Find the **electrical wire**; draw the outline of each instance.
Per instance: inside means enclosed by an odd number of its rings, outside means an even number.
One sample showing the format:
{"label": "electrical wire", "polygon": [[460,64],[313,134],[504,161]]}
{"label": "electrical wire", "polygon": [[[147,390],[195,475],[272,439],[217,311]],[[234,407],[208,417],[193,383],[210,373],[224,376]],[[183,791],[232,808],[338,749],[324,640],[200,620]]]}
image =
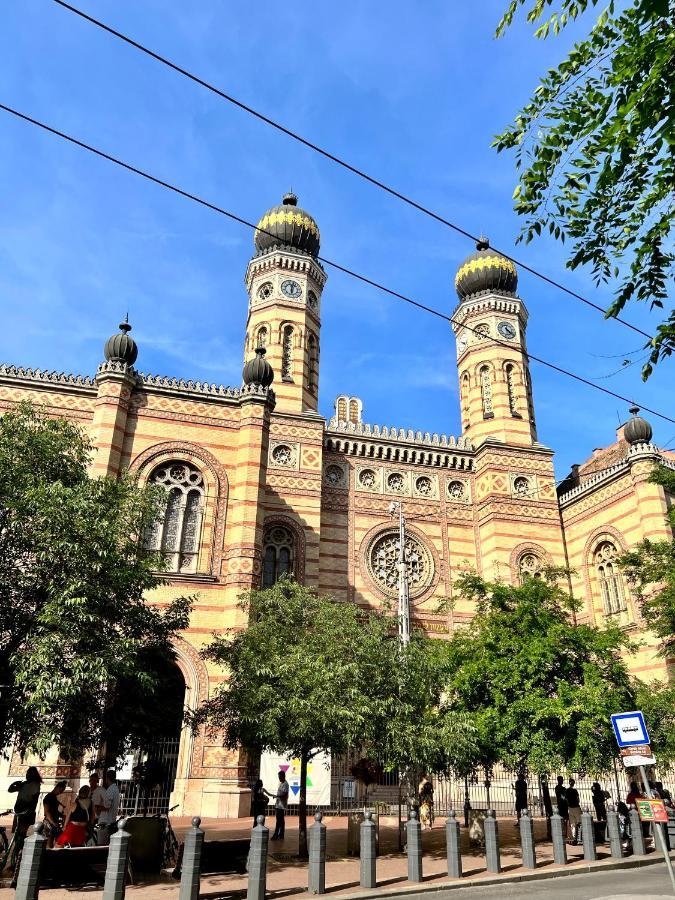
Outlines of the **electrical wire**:
{"label": "electrical wire", "polygon": [[[53,0],[57,5],[71,12],[202,87],[245,112],[303,145],[327,159],[427,216],[476,243],[480,239],[467,230],[334,154],[273,119],[227,93],[164,56],[63,0]],[[603,317],[612,319],[651,341],[653,336],[619,316],[608,317],[604,308],[568,287],[494,246],[495,251],[532,275],[601,313]]]}
{"label": "electrical wire", "polygon": [[[14,116],[139,176],[249,228],[276,237],[272,233],[257,227],[257,225],[221,207],[88,144],[0,102],[0,109]],[[336,270],[341,272],[388,295],[401,300],[438,318],[485,338],[479,330],[399,292],[325,257],[317,256],[317,260]],[[556,372],[632,406],[636,402],[571,371],[523,350],[528,359],[536,362]],[[675,425],[675,419],[643,404],[639,404],[643,410]],[[491,343],[512,350],[512,345],[497,338],[491,338]]]}

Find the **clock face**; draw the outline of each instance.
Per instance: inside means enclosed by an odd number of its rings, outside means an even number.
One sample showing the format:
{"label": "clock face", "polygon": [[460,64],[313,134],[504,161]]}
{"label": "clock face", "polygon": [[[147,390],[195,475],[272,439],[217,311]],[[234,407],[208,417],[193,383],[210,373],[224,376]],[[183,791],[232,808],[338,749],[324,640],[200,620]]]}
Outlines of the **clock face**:
{"label": "clock face", "polygon": [[468,344],[468,337],[465,332],[460,338],[458,342],[458,349],[459,353],[464,352]]}
{"label": "clock face", "polygon": [[509,340],[513,340],[516,335],[516,331],[514,327],[511,323],[506,321],[503,321],[498,324],[498,330],[500,335],[505,338]]}
{"label": "clock face", "polygon": [[291,298],[296,299],[300,297],[302,293],[302,290],[299,284],[293,280],[287,280],[282,283],[281,288],[284,295]]}

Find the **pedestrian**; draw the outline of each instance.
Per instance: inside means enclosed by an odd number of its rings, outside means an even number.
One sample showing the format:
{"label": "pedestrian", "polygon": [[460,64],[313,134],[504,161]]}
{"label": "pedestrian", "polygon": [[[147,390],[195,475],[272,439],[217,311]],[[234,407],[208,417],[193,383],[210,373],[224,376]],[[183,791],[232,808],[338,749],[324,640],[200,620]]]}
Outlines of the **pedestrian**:
{"label": "pedestrian", "polygon": [[425,775],[421,781],[419,787],[419,811],[420,821],[422,829],[433,827],[434,816],[433,799],[433,786],[430,780]]}
{"label": "pedestrian", "polygon": [[99,816],[105,807],[105,790],[100,784],[99,776],[97,772],[92,772],[89,778],[92,820],[92,824],[95,824]]}
{"label": "pedestrian", "polygon": [[629,787],[629,792],[626,798],[626,803],[628,807],[637,805],[636,801],[644,796],[636,781],[631,781]]}
{"label": "pedestrian", "polygon": [[91,807],[90,789],[89,785],[82,785],[79,790],[75,803],[66,818],[62,832],[56,839],[54,848],[73,847],[83,847],[86,843],[88,826],[90,821]]}
{"label": "pedestrian", "polygon": [[252,803],[253,825],[255,827],[259,815],[265,815],[268,804],[268,798],[272,798],[273,795],[268,792],[264,787],[263,781],[259,777],[254,784],[252,791]]}
{"label": "pedestrian", "polygon": [[594,808],[597,821],[607,821],[607,816],[606,801],[610,796],[608,792],[603,789],[597,781],[592,784],[591,789],[592,801]]}
{"label": "pedestrian", "polygon": [[275,811],[276,821],[275,830],[271,840],[283,840],[285,833],[285,816],[288,805],[289,790],[289,786],[286,780],[286,776],[284,771],[279,771],[278,775],[279,783],[275,800]]}
{"label": "pedestrian", "polygon": [[104,786],[105,790],[104,803],[104,807],[98,818],[98,838],[97,842],[100,846],[109,844],[111,835],[117,830],[117,820],[119,809],[120,794],[116,779],[116,773],[114,769],[110,769],[104,773]]}
{"label": "pedestrian", "polygon": [[63,806],[58,798],[65,792],[67,785],[67,781],[61,780],[56,783],[50,792],[45,794],[43,800],[44,824],[44,834],[48,841],[48,848],[52,848],[62,829],[63,817]]}
{"label": "pedestrian", "polygon": [[521,771],[513,786],[513,789],[515,793],[515,806],[518,824],[522,814],[522,811],[528,808],[528,785],[523,772]]}
{"label": "pedestrian", "polygon": [[16,781],[9,785],[8,792],[18,794],[14,807],[14,819],[12,831],[18,831],[24,838],[27,834],[28,828],[35,823],[37,806],[39,798],[42,779],[36,766],[32,766],[27,769],[24,781]]}
{"label": "pedestrian", "polygon": [[566,792],[566,797],[568,809],[568,815],[572,833],[572,845],[578,844],[580,831],[582,811],[581,810],[579,793],[575,786],[575,778],[569,778],[568,785]]}
{"label": "pedestrian", "polygon": [[558,809],[558,813],[564,821],[563,829],[566,837],[567,829],[567,822],[569,818],[568,812],[567,793],[566,789],[564,785],[564,780],[562,776],[558,776],[555,790],[556,804]]}
{"label": "pedestrian", "polygon": [[659,796],[668,804],[672,804],[672,796],[669,790],[665,788],[661,781],[655,781],[655,787],[658,792]]}

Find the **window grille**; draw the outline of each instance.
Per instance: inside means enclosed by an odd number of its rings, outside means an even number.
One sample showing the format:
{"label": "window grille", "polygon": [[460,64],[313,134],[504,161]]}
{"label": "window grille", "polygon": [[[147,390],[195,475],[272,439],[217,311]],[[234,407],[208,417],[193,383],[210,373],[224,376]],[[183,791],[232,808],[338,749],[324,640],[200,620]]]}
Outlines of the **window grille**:
{"label": "window grille", "polygon": [[162,553],[169,572],[193,573],[197,571],[199,544],[205,491],[203,475],[195,466],[183,461],[172,461],[156,468],[150,476],[150,483],[163,487],[166,491],[166,500],[156,519],[146,530],[143,541],[145,549]]}

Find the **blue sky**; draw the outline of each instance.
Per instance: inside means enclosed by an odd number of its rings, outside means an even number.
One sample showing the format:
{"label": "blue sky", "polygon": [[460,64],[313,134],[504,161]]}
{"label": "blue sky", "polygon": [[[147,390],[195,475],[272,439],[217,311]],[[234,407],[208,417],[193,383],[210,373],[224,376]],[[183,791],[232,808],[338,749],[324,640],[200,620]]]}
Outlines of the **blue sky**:
{"label": "blue sky", "polygon": [[[198,4],[81,0],[81,7],[476,233],[484,230],[492,241],[606,306],[612,289],[595,290],[588,273],[566,271],[561,247],[549,240],[514,248],[520,224],[512,209],[514,160],[489,148],[493,136],[528,97],[541,73],[560,59],[574,34],[539,43],[522,21],[499,42],[492,37],[504,2],[310,2],[280,3],[203,0]],[[0,362],[92,374],[102,357],[102,344],[128,309],[140,350],[137,367],[143,371],[238,385],[247,302],[242,278],[253,247],[250,231],[0,113],[0,294],[4,326],[0,332]],[[26,0],[3,6],[0,28],[0,94],[2,101],[254,221],[291,186],[320,225],[324,255],[449,313],[455,307],[454,271],[473,247],[463,239],[46,0]],[[327,417],[338,392],[360,395],[368,422],[455,434],[460,433],[454,342],[448,326],[331,270],[323,302],[320,408]],[[529,350],[671,415],[672,365],[667,364],[644,386],[637,365],[612,377],[627,352],[640,348],[640,337],[522,272],[519,290],[530,311]],[[540,440],[555,449],[557,477],[613,439],[622,404],[533,364],[532,374]],[[625,315],[648,331],[658,317],[634,306]],[[675,437],[675,426],[650,417],[662,445]]]}

